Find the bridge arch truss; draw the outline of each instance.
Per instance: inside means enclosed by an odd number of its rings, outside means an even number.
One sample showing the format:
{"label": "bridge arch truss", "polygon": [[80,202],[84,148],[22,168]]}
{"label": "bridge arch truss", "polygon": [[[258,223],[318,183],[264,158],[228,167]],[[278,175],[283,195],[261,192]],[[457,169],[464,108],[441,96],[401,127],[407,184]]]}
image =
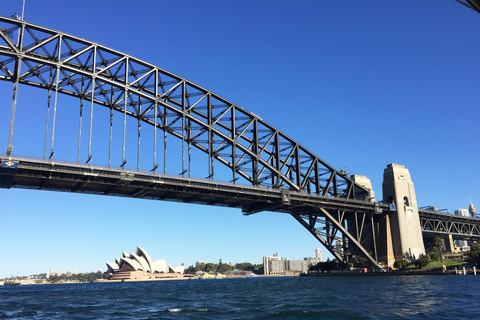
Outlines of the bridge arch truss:
{"label": "bridge arch truss", "polygon": [[[157,140],[164,142],[163,174],[166,173],[166,151],[167,139],[172,137],[182,145],[182,165],[181,178],[191,178],[192,149],[199,150],[208,157],[208,175],[201,177],[208,182],[218,181],[216,166],[229,169],[230,177],[221,176],[220,180],[234,184],[241,182],[272,192],[279,200],[252,201],[253,205],[225,204],[240,207],[248,214],[265,210],[289,213],[320,241],[341,262],[347,263],[355,256],[378,266],[375,250],[374,217],[379,206],[369,200],[369,190],[351,180],[346,172],[338,171],[298,143],[253,113],[188,80],[141,60],[109,48],[68,34],[9,18],[0,17],[0,80],[13,82],[13,95],[8,143],[6,157],[10,159],[16,157],[13,151],[18,90],[19,84],[44,89],[47,93],[47,118],[43,156],[36,174],[50,177],[59,171],[44,164],[55,159],[54,141],[56,124],[57,101],[60,94],[76,98],[79,103],[78,149],[76,157],[77,171],[96,165],[91,149],[93,110],[94,106],[103,106],[110,114],[110,136],[108,162],[101,165],[116,171],[127,163],[125,153],[127,120],[137,123],[137,171],[151,171],[153,177],[163,164],[157,158]],[[140,139],[143,126],[153,128],[153,160],[150,168],[140,168]],[[111,161],[113,114],[123,116],[122,158]],[[144,185],[137,183],[138,188],[126,196],[135,196],[152,192],[151,182]],[[317,198],[293,205],[283,199],[286,194],[307,198],[313,196]],[[87,181],[77,180],[71,191],[81,192],[84,185],[93,181],[90,175]],[[80,161],[80,147],[83,140],[88,140],[88,156]],[[82,121],[91,123],[87,137],[82,136]],[[20,160],[20,170],[33,170],[31,162],[25,161],[23,168]],[[83,114],[88,105],[91,114]],[[74,170],[67,174],[75,176]],[[101,174],[109,170],[100,169]]]}
{"label": "bridge arch truss", "polygon": [[[232,183],[243,177],[249,184],[274,188],[283,188],[317,194],[365,199],[369,192],[352,181],[343,172],[339,172],[292,139],[264,121],[260,117],[189,81],[153,65],[103,46],[66,34],[12,19],[0,18],[0,80],[12,81],[15,85],[14,96],[18,90],[18,83],[47,89],[49,103],[55,104],[59,93],[77,97],[82,106],[89,103],[102,106],[137,120],[139,132],[142,124],[147,124],[161,130],[164,140],[168,135],[180,139],[185,145],[185,158],[193,147],[207,153],[210,161],[208,179],[213,179],[215,161],[230,169]],[[7,154],[13,151],[13,126],[16,106],[14,100],[12,110],[12,119]],[[54,154],[53,142],[50,151],[45,152],[43,157]],[[185,165],[182,175],[189,174],[190,167]],[[56,112],[56,105],[49,106],[50,112]],[[154,159],[153,168],[157,169],[158,161]],[[87,161],[94,157],[89,152]]]}

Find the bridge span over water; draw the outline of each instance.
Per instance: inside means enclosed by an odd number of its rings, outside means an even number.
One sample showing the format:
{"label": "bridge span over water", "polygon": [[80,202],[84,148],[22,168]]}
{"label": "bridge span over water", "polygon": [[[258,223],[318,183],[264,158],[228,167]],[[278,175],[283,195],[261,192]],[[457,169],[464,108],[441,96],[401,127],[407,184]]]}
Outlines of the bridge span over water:
{"label": "bridge span over water", "polygon": [[[240,208],[247,215],[262,211],[284,212],[291,215],[341,262],[378,267],[388,263],[389,247],[398,245],[391,238],[389,217],[397,214],[398,201],[393,199],[387,203],[375,202],[368,184],[358,182],[356,178],[338,170],[258,116],[188,80],[141,60],[87,40],[15,19],[0,17],[0,80],[11,83],[13,90],[10,111],[2,106],[2,114],[11,115],[6,153],[1,155],[0,187],[75,192],[224,206]],[[480,219],[454,216],[420,209],[417,219],[424,235],[451,236],[456,239],[475,239],[480,237]],[[18,134],[15,124],[19,117],[32,117],[37,124],[21,135],[29,137],[28,141],[15,142]],[[34,146],[35,154],[16,154],[14,147],[22,143]],[[35,105],[17,105],[19,94],[35,95]]]}

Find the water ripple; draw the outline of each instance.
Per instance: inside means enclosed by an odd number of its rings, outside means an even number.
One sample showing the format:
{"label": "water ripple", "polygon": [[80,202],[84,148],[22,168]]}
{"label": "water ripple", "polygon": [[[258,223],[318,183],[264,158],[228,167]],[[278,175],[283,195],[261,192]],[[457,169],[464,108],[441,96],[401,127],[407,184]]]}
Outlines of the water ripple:
{"label": "water ripple", "polygon": [[303,278],[293,277],[275,278],[239,279],[130,283],[94,284],[38,285],[7,287],[0,287],[0,319],[259,319],[439,319],[480,319],[480,294],[477,289],[480,277],[470,276],[410,276],[405,277],[337,277]]}

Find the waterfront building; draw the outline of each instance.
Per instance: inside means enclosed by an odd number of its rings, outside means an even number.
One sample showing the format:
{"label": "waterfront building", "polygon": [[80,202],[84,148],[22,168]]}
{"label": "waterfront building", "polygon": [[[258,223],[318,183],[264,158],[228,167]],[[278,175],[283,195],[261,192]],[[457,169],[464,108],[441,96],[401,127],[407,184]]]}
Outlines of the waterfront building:
{"label": "waterfront building", "polygon": [[[274,272],[278,272],[280,271],[282,262],[284,264],[282,257],[279,256],[277,252],[272,256],[263,256],[264,275],[271,274]],[[272,265],[271,261],[283,261],[280,263],[277,262]],[[285,267],[283,265],[283,272]],[[271,269],[274,268],[274,271]]]}
{"label": "waterfront building", "polygon": [[268,263],[269,274],[284,274],[286,269],[286,267],[285,260],[269,260]]}
{"label": "waterfront building", "polygon": [[125,251],[122,258],[116,258],[114,262],[107,262],[106,279],[113,281],[139,281],[158,280],[181,279],[186,278],[183,274],[185,267],[171,267],[167,268],[165,260],[159,260],[153,261],[145,250],[140,247],[137,247],[136,253],[127,254]]}
{"label": "waterfront building", "polygon": [[183,265],[178,267],[172,267],[170,264],[169,266],[169,270],[173,270],[176,273],[184,274],[184,273],[186,269],[187,268]]}
{"label": "waterfront building", "polygon": [[321,258],[313,257],[306,257],[305,256],[304,261],[306,261],[307,265],[309,265],[313,266],[317,264],[322,262],[322,259]]}
{"label": "waterfront building", "polygon": [[287,259],[285,264],[286,268],[287,271],[300,272],[307,272],[308,270],[308,262],[304,260],[289,260]]}
{"label": "waterfront building", "polygon": [[307,262],[307,265],[309,265],[313,266],[321,262],[322,262],[322,255],[321,250],[320,248],[316,248],[315,251],[315,257],[305,257],[304,260],[305,261]]}
{"label": "waterfront building", "polygon": [[49,270],[47,270],[46,275],[46,279],[49,279],[52,274],[52,272],[49,268]]}

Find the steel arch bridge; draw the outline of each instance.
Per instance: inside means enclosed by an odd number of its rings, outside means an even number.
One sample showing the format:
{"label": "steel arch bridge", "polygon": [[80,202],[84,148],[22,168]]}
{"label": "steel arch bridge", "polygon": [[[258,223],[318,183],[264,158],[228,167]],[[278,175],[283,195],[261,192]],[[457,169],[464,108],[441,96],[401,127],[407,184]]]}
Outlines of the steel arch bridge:
{"label": "steel arch bridge", "polygon": [[[195,83],[141,60],[87,40],[15,19],[0,17],[0,79],[13,83],[13,94],[7,151],[5,155],[0,155],[2,162],[0,186],[100,194],[227,206],[240,208],[247,214],[266,210],[289,213],[328,249],[340,262],[379,266],[378,262],[376,225],[380,216],[388,210],[388,206],[371,201],[369,190],[350,179],[345,172],[336,170],[304,147],[259,117]],[[14,153],[15,119],[17,112],[17,98],[20,84],[44,90],[47,94],[45,100],[46,123],[43,131],[29,134],[43,137],[43,155],[28,158]],[[68,108],[60,102],[62,96],[68,96],[78,103],[78,131],[74,140],[68,144],[77,150],[58,160],[54,145],[59,140],[62,109]],[[94,113],[100,106],[109,128],[102,127],[108,142],[108,155],[98,162],[93,152],[95,139]],[[174,175],[167,173],[167,145],[172,145],[172,139],[181,153],[181,162],[176,155],[176,166],[182,169]],[[127,149],[136,149],[136,170],[127,169]],[[146,165],[142,157],[146,146],[140,141],[149,141],[152,162]],[[121,136],[121,152],[115,153],[114,137]],[[206,171],[195,172],[198,158],[203,160]],[[73,117],[70,110],[65,122],[70,124]],[[145,138],[145,127],[152,129]],[[163,163],[157,159],[163,154]],[[130,134],[133,122],[134,134]]]}
{"label": "steel arch bridge", "polygon": [[[138,121],[138,145],[140,145],[140,132],[142,123],[152,126],[175,138],[181,139],[187,152],[189,157],[187,166],[183,158],[182,177],[187,173],[190,177],[191,151],[192,147],[199,149],[209,156],[209,180],[215,176],[214,162],[218,162],[232,170],[231,182],[242,178],[252,185],[273,188],[286,188],[296,191],[358,199],[368,199],[368,191],[350,180],[345,173],[339,172],[292,139],[253,114],[206,89],[153,65],[103,46],[66,34],[12,19],[2,18],[1,48],[0,80],[14,81],[16,96],[19,83],[48,90],[48,104],[54,95],[53,113],[57,110],[56,100],[59,93],[79,98],[81,110],[84,102],[107,107],[112,114],[118,112]],[[13,149],[14,118],[16,105],[14,101],[8,144],[7,154],[11,154]],[[49,159],[55,154],[53,146],[55,123],[52,123],[52,141],[49,152]],[[124,125],[123,149],[125,149],[126,119]],[[154,157],[152,170],[156,171],[158,164]],[[89,149],[87,164],[93,157]],[[18,30],[20,35],[16,38],[11,36]],[[120,163],[125,164],[125,152]],[[107,164],[111,163],[110,153]],[[141,169],[137,160],[137,170]],[[89,147],[92,138],[90,132]],[[78,152],[77,163],[80,156]]]}

